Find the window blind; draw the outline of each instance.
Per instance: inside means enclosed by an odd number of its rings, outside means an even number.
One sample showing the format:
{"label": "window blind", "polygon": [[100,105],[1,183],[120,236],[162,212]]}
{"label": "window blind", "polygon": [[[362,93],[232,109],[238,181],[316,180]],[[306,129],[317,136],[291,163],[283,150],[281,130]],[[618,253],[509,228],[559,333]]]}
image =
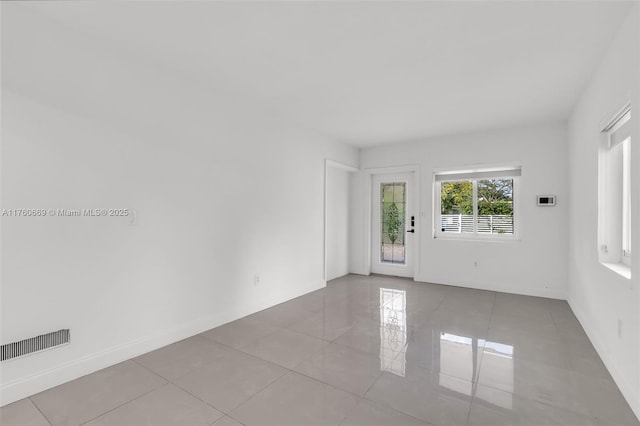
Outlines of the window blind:
{"label": "window blind", "polygon": [[603,130],[603,132],[609,132],[609,147],[611,148],[617,146],[631,136],[631,127],[629,123],[631,115],[630,109],[625,109],[622,113],[616,116]]}
{"label": "window blind", "polygon": [[463,170],[459,171],[444,172],[435,174],[435,181],[455,181],[459,180],[484,179],[514,177],[521,176],[521,167],[512,167],[500,169]]}

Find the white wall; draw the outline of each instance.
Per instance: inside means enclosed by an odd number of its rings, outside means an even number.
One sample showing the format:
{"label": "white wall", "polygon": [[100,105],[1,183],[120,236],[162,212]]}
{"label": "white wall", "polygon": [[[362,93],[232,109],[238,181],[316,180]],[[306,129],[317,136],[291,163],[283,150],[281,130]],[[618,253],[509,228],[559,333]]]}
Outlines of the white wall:
{"label": "white wall", "polygon": [[[71,328],[71,345],[1,364],[1,405],[324,286],[324,158],[357,165],[357,150],[319,137],[215,92],[111,46],[63,28],[24,9],[12,11],[2,6],[2,113],[1,208],[130,208],[138,212],[138,224],[130,227],[125,218],[57,217],[31,218],[2,217],[1,290],[0,338],[4,344],[62,328]],[[255,273],[262,277],[257,287],[252,280]]]}
{"label": "white wall", "polygon": [[348,274],[349,270],[349,192],[350,186],[349,171],[339,166],[327,164],[326,187],[326,213],[327,275],[326,279],[331,280]]}
{"label": "white wall", "polygon": [[[598,148],[604,135],[600,133],[600,123],[609,120],[625,103],[631,101],[632,115],[632,239],[635,256],[640,246],[640,167],[640,119],[639,75],[640,37],[638,21],[638,4],[620,29],[602,62],[575,108],[569,122],[569,177],[571,189],[570,204],[569,275],[568,301],[600,355],[636,414],[640,417],[640,392],[639,307],[640,261],[635,257],[632,262],[632,279],[628,280],[599,264],[597,242],[598,220]],[[618,320],[623,322],[622,336],[618,337]]]}
{"label": "white wall", "polygon": [[[560,123],[435,138],[419,142],[365,149],[361,153],[361,169],[407,165],[418,165],[420,173],[419,215],[416,228],[419,233],[420,254],[415,280],[557,298],[566,297],[567,263],[568,190],[566,166],[567,158],[566,125]],[[445,168],[462,168],[468,165],[491,164],[513,162],[523,165],[520,184],[520,207],[521,241],[507,242],[454,241],[433,238],[432,229],[433,213],[432,198],[434,169]],[[351,208],[359,213],[350,226],[359,228],[352,233],[354,240],[351,253],[351,272],[368,274],[367,259],[369,254],[365,226],[368,209],[363,204],[364,197],[354,197]],[[553,207],[538,207],[535,200],[538,194],[557,194],[557,205]],[[365,189],[365,172],[360,172],[351,182],[362,193]],[[480,263],[477,269],[473,266],[476,260]]]}

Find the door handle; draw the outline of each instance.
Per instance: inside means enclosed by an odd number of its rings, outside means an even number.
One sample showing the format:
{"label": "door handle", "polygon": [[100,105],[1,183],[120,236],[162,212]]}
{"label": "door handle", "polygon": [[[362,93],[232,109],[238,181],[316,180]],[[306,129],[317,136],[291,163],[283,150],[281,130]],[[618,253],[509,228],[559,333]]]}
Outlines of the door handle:
{"label": "door handle", "polygon": [[415,233],[415,230],[413,229],[409,230],[405,231],[408,233]]}

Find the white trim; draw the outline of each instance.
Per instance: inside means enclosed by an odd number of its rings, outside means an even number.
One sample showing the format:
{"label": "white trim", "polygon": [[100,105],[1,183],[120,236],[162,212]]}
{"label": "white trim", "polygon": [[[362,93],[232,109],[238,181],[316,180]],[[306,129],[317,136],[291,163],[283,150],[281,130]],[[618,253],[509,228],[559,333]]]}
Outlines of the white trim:
{"label": "white trim", "polygon": [[448,172],[434,173],[434,181],[452,181],[491,178],[498,178],[517,177],[521,176],[521,167],[513,167],[513,168],[497,170],[477,170],[473,171],[469,170],[453,171]]}
{"label": "white trim", "polygon": [[423,232],[425,232],[427,224],[422,223],[424,216],[422,213],[421,190],[421,183],[420,166],[416,164],[394,166],[367,168],[363,169],[364,179],[364,195],[363,199],[364,221],[363,256],[363,271],[365,275],[371,274],[371,237],[372,224],[371,220],[372,212],[372,176],[378,174],[388,174],[414,172],[414,201],[416,208],[416,215],[417,225],[416,240],[414,246],[414,269],[413,273],[414,281],[420,272],[420,249]]}
{"label": "white trim", "polygon": [[96,352],[6,383],[2,383],[0,390],[0,407],[99,370],[136,357],[151,351],[192,336],[286,301],[327,286],[325,280],[312,283],[280,300],[258,300],[244,308],[237,307],[199,319],[144,336],[137,339]]}
{"label": "white trim", "polygon": [[[477,227],[478,229],[478,179],[472,179],[472,206],[473,228],[474,232],[472,237],[478,237]],[[441,205],[440,204],[436,217],[440,219],[438,222],[441,227]],[[443,237],[447,234],[441,232],[441,237]],[[441,190],[440,193],[440,197],[438,198],[441,202]],[[441,228],[437,228],[437,231],[441,231]],[[515,225],[514,227],[514,235],[515,233]],[[513,208],[513,202],[512,205]]]}
{"label": "white trim", "polygon": [[535,287],[515,287],[507,285],[496,285],[495,282],[479,283],[471,283],[467,281],[463,282],[437,278],[431,278],[426,275],[415,278],[415,281],[433,284],[475,289],[481,290],[523,295],[556,299],[561,300],[566,300],[566,293],[562,291],[550,289],[543,289]]}
{"label": "white trim", "polygon": [[600,262],[601,265],[614,272],[626,279],[631,280],[631,270],[630,266],[622,262],[618,263],[604,262]]}
{"label": "white trim", "polygon": [[462,233],[456,233],[452,232],[448,233],[444,233],[440,232],[433,236],[433,240],[476,242],[494,242],[498,243],[515,242],[523,242],[520,237],[513,234],[484,234]]}
{"label": "white trim", "polygon": [[631,102],[627,101],[621,109],[620,109],[610,118],[601,122],[600,126],[601,132],[608,132],[616,126],[620,120],[622,120],[626,114],[630,112],[631,108]]}
{"label": "white trim", "polygon": [[510,162],[488,163],[459,164],[446,167],[438,167],[433,169],[433,174],[444,174],[453,171],[465,171],[469,172],[490,171],[500,171],[518,169],[522,169],[522,161],[512,161]]}
{"label": "white trim", "polygon": [[329,159],[325,159],[325,167],[329,166],[345,170],[349,172],[357,172],[360,170],[357,166]]}
{"label": "white trim", "polygon": [[350,173],[359,171],[359,168],[353,165],[326,158],[324,168],[324,192],[323,209],[324,213],[323,224],[324,229],[323,230],[324,239],[323,244],[323,278],[326,283],[328,276],[328,248],[327,244],[328,234],[327,220],[328,214],[327,207],[328,209],[328,168],[332,167],[340,170],[344,170]]}

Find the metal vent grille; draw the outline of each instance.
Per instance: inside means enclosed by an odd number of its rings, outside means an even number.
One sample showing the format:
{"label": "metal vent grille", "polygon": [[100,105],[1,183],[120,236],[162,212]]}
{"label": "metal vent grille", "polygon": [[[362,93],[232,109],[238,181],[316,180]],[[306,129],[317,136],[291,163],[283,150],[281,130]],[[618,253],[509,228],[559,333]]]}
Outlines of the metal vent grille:
{"label": "metal vent grille", "polygon": [[20,357],[30,354],[42,351],[59,346],[67,344],[70,342],[70,329],[63,329],[57,331],[12,343],[1,345],[1,356],[0,361],[3,361]]}

